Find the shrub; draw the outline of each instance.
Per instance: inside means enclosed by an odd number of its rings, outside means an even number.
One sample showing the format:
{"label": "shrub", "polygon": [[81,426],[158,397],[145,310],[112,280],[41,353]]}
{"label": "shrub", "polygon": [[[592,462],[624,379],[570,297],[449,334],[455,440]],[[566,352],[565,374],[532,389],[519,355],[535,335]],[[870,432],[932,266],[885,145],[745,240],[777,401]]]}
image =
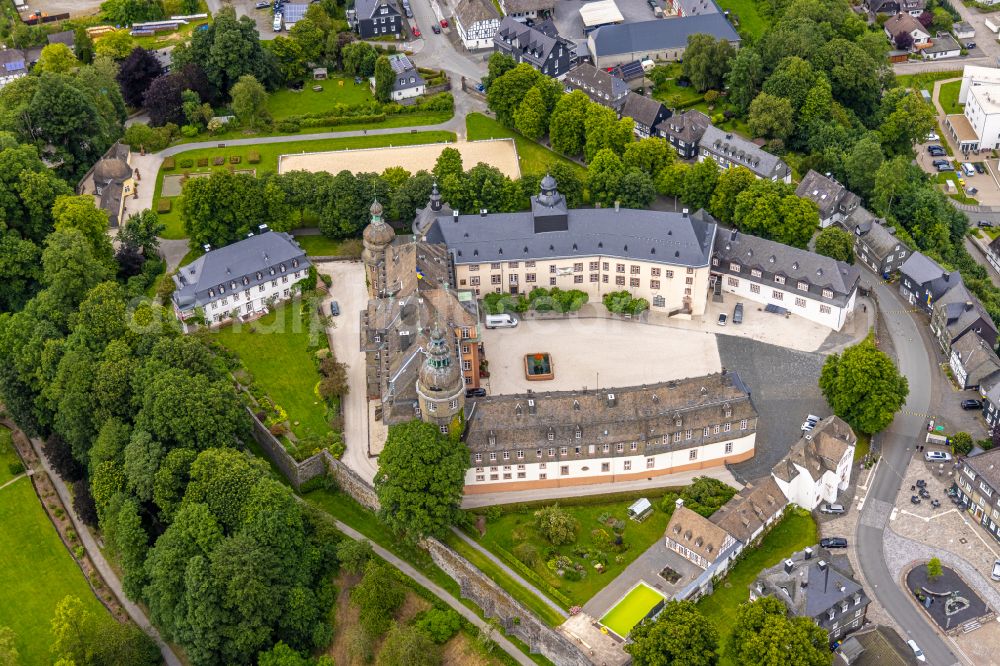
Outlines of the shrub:
{"label": "shrub", "polygon": [[198,167],[207,167],[209,164],[209,158],[198,158],[197,163]]}
{"label": "shrub", "polygon": [[555,546],[572,543],[576,540],[576,534],[579,526],[577,520],[567,512],[559,507],[557,503],[543,508],[535,512],[536,525],[543,536]]}
{"label": "shrub", "polygon": [[300,131],[301,127],[299,123],[294,121],[284,120],[277,123],[276,126],[277,130],[284,133],[296,133]]}
{"label": "shrub", "polygon": [[254,164],[259,163],[261,159],[260,154],[257,150],[250,150],[247,155],[247,159],[248,163]]}
{"label": "shrub", "polygon": [[188,138],[192,138],[196,137],[199,133],[199,127],[194,125],[183,125],[180,130],[181,135]]}
{"label": "shrub", "polygon": [[19,460],[18,461],[12,462],[8,464],[8,470],[11,475],[16,476],[24,472],[25,470],[24,464]]}
{"label": "shrub", "polygon": [[234,155],[230,156],[229,161],[232,164],[239,164],[241,161],[241,157],[238,155]]}
{"label": "shrub", "polygon": [[537,564],[539,560],[539,556],[538,549],[531,543],[523,542],[514,547],[513,554],[516,558],[528,566],[533,566]]}
{"label": "shrub", "polygon": [[485,512],[486,517],[488,522],[494,522],[500,519],[503,515],[502,510],[499,506],[494,505],[487,508]]}
{"label": "shrub", "polygon": [[222,156],[216,156],[212,158],[212,164],[215,166],[221,166],[225,164],[225,158]]}
{"label": "shrub", "polygon": [[323,283],[328,288],[332,286],[332,281],[333,281],[331,276],[327,274],[319,274],[319,278]]}
{"label": "shrub", "polygon": [[163,165],[163,169],[168,170],[173,170],[175,167],[175,159],[172,155],[168,157],[164,158]]}
{"label": "shrub", "polygon": [[171,212],[172,207],[172,200],[167,198],[160,198],[157,203],[157,212],[162,214]]}
{"label": "shrub", "polygon": [[579,571],[574,568],[569,568],[564,570],[564,578],[569,581],[580,581],[583,577],[583,573]]}
{"label": "shrub", "polygon": [[84,523],[89,526],[94,527],[98,526],[98,518],[95,503],[90,491],[89,483],[84,479],[73,482],[72,488],[73,492],[73,507],[77,514]]}
{"label": "shrub", "polygon": [[649,308],[649,302],[643,298],[633,298],[629,291],[624,291],[610,292],[604,295],[602,299],[603,304],[609,311],[613,313],[637,315]]}
{"label": "shrub", "polygon": [[178,164],[180,168],[185,169],[191,168],[193,166],[194,162],[192,158],[182,158],[178,160]]}
{"label": "shrub", "polygon": [[425,633],[437,644],[444,644],[454,636],[461,628],[461,617],[453,609],[445,609],[431,608],[415,619],[414,625]]}
{"label": "shrub", "polygon": [[972,437],[967,432],[957,432],[950,438],[954,453],[960,455],[966,455],[971,451],[973,443]]}

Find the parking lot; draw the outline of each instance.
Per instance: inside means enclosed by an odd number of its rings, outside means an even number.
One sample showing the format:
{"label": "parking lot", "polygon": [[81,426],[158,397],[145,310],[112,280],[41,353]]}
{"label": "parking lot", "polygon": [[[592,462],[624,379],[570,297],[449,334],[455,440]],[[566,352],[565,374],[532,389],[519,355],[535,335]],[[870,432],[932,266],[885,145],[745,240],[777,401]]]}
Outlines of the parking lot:
{"label": "parking lot", "polygon": [[231,0],[230,4],[235,8],[237,16],[248,16],[255,21],[261,40],[270,40],[282,33],[273,31],[273,14],[270,8],[260,9],[256,9],[257,0]]}
{"label": "parking lot", "polygon": [[[583,21],[579,12],[580,8],[593,2],[585,0],[562,0],[555,5],[555,11],[553,20],[561,37],[573,40],[585,40]],[[645,21],[655,18],[653,11],[645,0],[614,0],[626,23]]]}

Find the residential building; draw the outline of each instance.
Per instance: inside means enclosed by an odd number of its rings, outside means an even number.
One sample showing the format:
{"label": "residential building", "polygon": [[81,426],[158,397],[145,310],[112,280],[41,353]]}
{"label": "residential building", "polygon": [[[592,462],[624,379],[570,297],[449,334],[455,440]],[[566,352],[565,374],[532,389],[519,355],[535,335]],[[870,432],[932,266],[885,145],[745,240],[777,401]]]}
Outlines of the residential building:
{"label": "residential building", "polygon": [[494,38],[500,27],[501,17],[491,0],[459,0],[454,10],[455,28],[465,48],[469,50],[487,49],[494,46]]}
{"label": "residential building", "polygon": [[993,538],[1000,542],[1000,448],[995,448],[977,455],[958,459],[955,477],[959,498],[965,502],[967,510]]}
{"label": "residential building", "polygon": [[[726,553],[728,558],[735,557],[737,540],[723,529],[706,518],[684,506],[682,499],[678,499],[676,508],[667,527],[665,539],[667,548],[675,552],[704,570],[718,560],[721,554]],[[724,573],[719,570],[718,575]]]}
{"label": "residential building", "polygon": [[656,135],[655,128],[671,116],[670,112],[663,104],[656,100],[630,91],[620,112],[620,117],[631,117],[634,122],[634,132],[641,139]]}
{"label": "residential building", "polygon": [[534,20],[543,17],[553,16],[555,6],[555,0],[499,0],[501,8],[505,16],[508,16],[523,22],[528,19]]}
{"label": "residential building", "polygon": [[687,110],[679,114],[675,114],[657,126],[657,133],[667,139],[674,147],[682,159],[693,159],[697,157],[699,144],[706,130],[711,124],[709,117],[701,111],[693,110]]}
{"label": "residential building", "polygon": [[993,268],[999,272],[1000,272],[1000,236],[996,236],[986,247],[984,252],[988,261]]}
{"label": "residential building", "polygon": [[829,174],[823,175],[813,170],[809,170],[796,189],[796,195],[810,200],[818,205],[820,220],[820,226],[824,228],[836,223],[841,223],[859,207],[861,202],[860,198],[834,179]]}
{"label": "residential building", "polygon": [[540,194],[531,199],[531,212],[460,214],[457,210],[445,215],[433,198],[429,218],[418,217],[418,225],[425,230],[427,242],[447,245],[458,289],[471,289],[478,295],[489,292],[519,294],[537,287],[583,290],[595,301],[605,293],[627,290],[634,296],[648,299],[652,311],[685,318],[704,314],[709,284],[710,260],[717,224],[704,210],[693,214],[629,209],[570,209],[551,175],[542,179]]}
{"label": "residential building", "polygon": [[596,68],[588,62],[580,62],[567,72],[563,82],[568,93],[574,90],[583,90],[594,102],[613,109],[617,112],[624,103],[629,92],[629,88],[625,81],[602,69]]}
{"label": "residential building", "polygon": [[372,39],[385,36],[401,36],[403,28],[403,18],[394,0],[355,0],[354,28],[362,39]]}
{"label": "residential building", "polygon": [[66,45],[71,50],[73,50],[75,46],[75,32],[71,30],[65,30],[47,35],[47,40],[48,44],[60,43]]}
{"label": "residential building", "polygon": [[778,598],[787,608],[790,616],[809,618],[826,631],[831,645],[846,635],[865,625],[867,607],[871,601],[860,584],[854,578],[848,560],[843,557],[841,565],[834,566],[830,552],[818,546],[812,546],[796,553],[779,564],[764,570],[750,586],[750,601],[766,596]]}
{"label": "residential building", "polygon": [[993,67],[984,67],[980,66],[966,65],[963,69],[962,81],[959,92],[958,103],[962,105],[967,104],[969,91],[974,87],[982,85],[987,85],[1000,84],[1000,69]]}
{"label": "residential building", "polygon": [[10,48],[4,48],[0,50],[0,87],[13,80],[27,75],[28,71],[28,62],[25,52],[18,49]]}
{"label": "residential building", "polygon": [[961,283],[961,275],[957,272],[947,272],[933,260],[918,251],[913,251],[900,267],[900,292],[910,305],[920,305],[929,315],[932,311],[933,303],[954,286]]}
{"label": "residential building", "polygon": [[822,502],[835,503],[839,492],[847,489],[850,482],[854,452],[856,445],[856,436],[848,424],[836,416],[830,416],[820,421],[811,431],[805,432],[791,448],[788,455],[772,469],[772,476],[783,493],[790,502],[809,510],[815,510]]}
{"label": "residential building", "polygon": [[908,33],[912,38],[912,43],[911,50],[918,50],[925,46],[929,45],[931,36],[927,29],[913,16],[907,13],[898,13],[894,15],[883,24],[883,29],[887,37],[891,43],[895,44],[897,35],[901,33]]}
{"label": "residential building", "polygon": [[[970,86],[963,114],[973,135],[959,142],[962,149],[1000,149],[1000,84],[984,84]],[[957,125],[951,129],[953,136],[958,136],[957,134],[964,125]],[[948,116],[950,122],[954,116]]]}
{"label": "residential building", "polygon": [[943,294],[932,306],[930,327],[944,355],[949,358],[952,345],[965,336],[971,334],[978,334],[991,348],[997,345],[997,329],[991,317],[976,296],[971,293],[960,280],[956,285]]}
{"label": "residential building", "polygon": [[922,50],[921,54],[925,59],[934,60],[959,57],[961,53],[962,47],[955,38],[949,32],[938,32],[930,45]]}
{"label": "residential building", "polygon": [[1000,359],[992,347],[977,332],[968,335],[964,335],[952,344],[949,356],[949,366],[952,371],[955,382],[960,389],[968,389],[977,390],[984,384],[991,386],[1000,380]]}
{"label": "residential building", "polygon": [[901,13],[905,13],[916,18],[922,14],[926,7],[926,0],[864,0],[864,4],[872,14],[878,14],[895,15]]}
{"label": "residential building", "polygon": [[757,542],[783,514],[789,502],[772,476],[767,476],[760,480],[749,483],[713,514],[708,520],[720,527],[735,538],[741,545],[734,554],[738,555],[744,548]]}
{"label": "residential building", "polygon": [[1000,378],[994,378],[990,377],[981,381],[979,388],[979,393],[983,403],[982,414],[991,432],[1000,422]]}
{"label": "residential building", "polygon": [[666,0],[666,13],[680,17],[686,17],[700,15],[717,14],[722,12],[714,0]]}
{"label": "residential building", "polygon": [[175,313],[182,322],[188,322],[199,310],[209,325],[225,323],[235,318],[249,319],[267,312],[274,303],[289,299],[292,295],[295,284],[307,277],[311,265],[305,253],[292,236],[283,232],[273,232],[262,226],[261,232],[221,248],[210,250],[190,264],[179,269],[173,277],[175,288],[172,298]]}
{"label": "residential building", "polygon": [[864,208],[859,206],[842,224],[855,237],[853,249],[856,259],[868,267],[877,274],[887,278],[897,271],[909,255],[911,249],[895,236],[895,228],[886,226],[877,218]]}
{"label": "residential building", "polygon": [[569,70],[572,60],[571,56],[573,49],[572,44],[558,36],[551,22],[545,21],[550,30],[540,30],[538,25],[530,27],[507,15],[500,23],[499,28],[493,38],[494,49],[512,57],[518,63],[524,62],[530,64],[533,68],[550,77],[561,80]]}
{"label": "residential building", "polygon": [[834,661],[835,666],[919,666],[919,662],[905,640],[891,627],[880,625],[870,625],[857,630],[847,637],[835,652]]}
{"label": "residential building", "polygon": [[744,166],[758,178],[791,183],[791,170],[783,160],[769,153],[751,141],[731,132],[720,129],[708,124],[703,133],[699,145],[700,150],[698,160],[714,159],[722,169]]}
{"label": "residential building", "polygon": [[728,41],[737,49],[742,40],[724,14],[714,13],[667,20],[655,19],[644,21],[606,25],[598,28],[588,35],[588,46],[596,67],[603,68],[645,59],[657,61],[676,61],[682,58],[689,36],[702,33]]}
{"label": "residential building", "polygon": [[969,40],[975,38],[975,27],[964,21],[953,23],[952,29],[955,37],[960,40]]}
{"label": "residential building", "polygon": [[730,372],[665,382],[653,385],[490,396],[470,400],[466,412],[465,442],[470,452],[470,465],[465,482],[465,493],[481,493],[621,482],[714,467],[749,459],[754,455],[757,414],[746,388],[737,374]]}
{"label": "residential building", "polygon": [[724,230],[715,244],[712,259],[712,279],[722,282],[721,289],[742,298],[769,306],[777,306],[789,312],[836,330],[840,330],[853,312],[860,276],[859,268],[830,258],[761,238]]}
{"label": "residential building", "polygon": [[116,142],[95,165],[85,175],[76,188],[77,194],[93,194],[95,205],[107,214],[110,228],[117,228],[124,221],[127,198],[135,196],[137,186],[133,176],[133,171],[129,163],[130,151],[128,146]]}
{"label": "residential building", "polygon": [[[417,97],[425,93],[426,83],[417,68],[405,54],[394,54],[387,57],[392,68],[394,76],[393,81],[391,99],[396,102],[406,99]],[[373,92],[375,85],[375,78],[371,76],[370,81]]]}

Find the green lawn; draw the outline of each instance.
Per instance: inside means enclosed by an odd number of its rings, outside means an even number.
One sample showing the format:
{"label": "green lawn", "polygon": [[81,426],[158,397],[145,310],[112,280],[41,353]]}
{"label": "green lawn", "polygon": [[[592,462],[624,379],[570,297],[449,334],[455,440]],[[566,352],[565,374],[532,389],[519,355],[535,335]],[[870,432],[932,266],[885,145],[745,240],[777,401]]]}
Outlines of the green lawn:
{"label": "green lawn", "polygon": [[703,100],[703,94],[699,93],[693,86],[679,86],[676,81],[683,75],[683,66],[679,63],[673,63],[659,67],[667,70],[668,78],[654,88],[652,97],[674,108],[682,109]]}
{"label": "green lawn", "polygon": [[[289,116],[323,112],[328,110],[335,104],[355,105],[376,101],[365,78],[361,85],[356,85],[352,78],[330,78],[324,81],[307,80],[302,90],[298,92],[285,88],[270,94],[267,103],[267,108],[274,120],[280,120]],[[314,84],[324,87],[322,91],[316,92],[311,89]]]}
{"label": "green lawn", "polygon": [[300,439],[312,436],[319,437],[331,431],[326,417],[327,407],[314,390],[321,379],[309,349],[310,345],[323,347],[327,345],[324,330],[311,332],[308,325],[302,323],[301,312],[303,305],[302,301],[292,301],[276,309],[262,318],[247,324],[234,323],[212,333],[213,338],[230,350],[236,353],[259,387],[287,412],[292,432]]}
{"label": "green lawn", "polygon": [[946,114],[962,114],[964,106],[958,103],[958,99],[961,85],[961,80],[943,84],[940,86],[939,99],[942,108]]}
{"label": "green lawn", "polygon": [[[749,600],[749,586],[761,571],[780,562],[793,553],[818,542],[817,527],[810,514],[804,510],[789,508],[784,517],[763,539],[758,545],[743,552],[742,558],[716,586],[713,594],[698,601],[697,608],[715,627],[719,634],[720,644],[724,645],[735,621],[738,606]],[[728,666],[737,666],[724,654],[720,664]]]}
{"label": "green lawn", "polygon": [[742,34],[750,37],[755,40],[761,36],[769,26],[767,19],[758,11],[756,0],[719,0],[718,4],[724,10],[728,10],[739,19],[739,26],[738,31]]}
{"label": "green lawn", "polygon": [[19,462],[21,462],[13,446],[11,433],[7,428],[0,427],[0,485],[10,480],[14,475],[9,472],[9,465]]}
{"label": "green lawn", "polygon": [[[479,537],[478,532],[471,536],[546,594],[546,585],[569,598],[573,605],[582,605],[617,576],[637,557],[663,536],[669,517],[658,508],[659,498],[648,492],[644,495],[649,497],[656,508],[642,523],[627,519],[626,511],[635,498],[596,504],[573,504],[572,498],[559,502],[560,506],[573,515],[579,523],[577,538],[574,544],[554,546],[543,537],[536,528],[533,514],[536,508],[526,508],[504,514],[496,520],[487,524],[485,536]],[[595,542],[593,531],[603,529],[610,538],[614,539],[613,529],[598,520],[605,513],[625,522],[623,537],[626,550],[617,554],[612,546],[599,547]],[[559,576],[547,561],[558,555],[569,557],[574,564],[584,565],[585,576],[577,582]],[[529,569],[535,576],[527,575],[518,568],[524,566],[513,555],[514,548],[522,543],[529,543],[535,546],[539,554],[539,561]],[[607,556],[605,572],[599,574],[593,565],[595,552],[604,552]],[[568,608],[563,600],[552,598],[556,602]],[[669,489],[658,489],[664,493]],[[552,557],[545,556],[551,551]]]}
{"label": "green lawn", "polygon": [[[197,158],[209,158],[210,166],[212,157],[238,155],[241,159],[240,164],[234,166],[239,169],[255,169],[258,175],[277,170],[278,156],[282,154],[407,145],[455,141],[455,133],[446,131],[421,132],[349,137],[244,146],[233,146],[225,148],[208,148],[186,151],[174,156],[176,168],[168,172],[161,168],[157,176],[154,194],[154,210],[159,199],[164,175],[188,172],[207,172],[228,167],[197,166]],[[172,211],[160,215],[160,221],[167,226],[161,236],[170,239],[186,238],[181,219],[182,196],[172,198]],[[251,150],[260,154],[260,163],[248,164],[247,157]],[[192,158],[194,166],[184,169],[179,167],[180,159]]]}
{"label": "green lawn", "polygon": [[[519,158],[519,164],[522,174],[534,173],[543,175],[551,162],[562,161],[575,167],[583,177],[585,168],[566,158],[523,136],[517,132],[503,127],[494,119],[479,113],[471,113],[466,117],[467,137],[470,141],[478,140],[504,138],[514,138]],[[468,168],[474,165],[464,165]]]}
{"label": "green lawn", "polygon": [[866,434],[858,432],[857,435],[857,439],[856,448],[854,456],[854,461],[859,461],[867,455],[870,451],[870,436]]}
{"label": "green lawn", "polygon": [[321,235],[301,235],[294,238],[309,256],[345,256],[358,255],[357,249],[360,247],[358,241],[331,239]]}
{"label": "green lawn", "polygon": [[616,633],[619,637],[626,638],[633,627],[637,624],[658,604],[666,600],[663,596],[645,584],[641,583],[634,588],[601,619],[601,623]]}
{"label": "green lawn", "polygon": [[57,603],[69,594],[79,597],[90,612],[111,622],[110,616],[93,594],[81,571],[62,543],[33,490],[29,479],[21,478],[0,491],[0,551],[2,555],[4,580],[0,588],[0,625],[9,626],[17,636],[16,645],[22,666],[39,666],[52,664],[50,623]]}
{"label": "green lawn", "polygon": [[907,75],[896,75],[896,81],[898,86],[907,88],[911,88],[918,91],[927,89],[931,93],[935,81],[953,78],[961,78],[963,73],[960,69],[952,71],[930,72]]}

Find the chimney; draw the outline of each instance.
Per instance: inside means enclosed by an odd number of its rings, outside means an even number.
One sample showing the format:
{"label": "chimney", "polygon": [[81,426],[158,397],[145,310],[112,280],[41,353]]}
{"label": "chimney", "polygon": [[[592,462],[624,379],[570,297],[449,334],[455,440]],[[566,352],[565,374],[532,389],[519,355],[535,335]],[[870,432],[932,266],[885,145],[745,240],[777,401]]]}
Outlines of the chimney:
{"label": "chimney", "polygon": [[261,233],[266,233],[269,229],[269,228],[267,224],[260,224],[258,228]]}
{"label": "chimney", "polygon": [[804,550],[804,559],[809,561],[812,557],[813,553],[813,549],[810,547],[806,547]]}
{"label": "chimney", "polygon": [[204,252],[207,253],[211,251],[212,249],[211,245],[209,244],[204,244],[203,247]]}
{"label": "chimney", "polygon": [[827,564],[825,560],[820,560],[818,563],[818,568],[822,571],[826,571],[827,569]]}
{"label": "chimney", "polygon": [[794,562],[791,558],[784,560],[784,571],[789,574],[793,571],[794,567]]}
{"label": "chimney", "polygon": [[615,212],[619,212],[620,208],[620,201],[616,199],[614,204],[615,206]]}
{"label": "chimney", "polygon": [[682,507],[684,505],[684,501],[682,497],[678,497],[675,502],[675,509],[678,508]]}
{"label": "chimney", "polygon": [[732,229],[734,230],[731,230],[730,239],[731,241],[735,241],[737,239],[738,235],[738,231],[736,229]]}
{"label": "chimney", "polygon": [[965,311],[969,311],[973,309],[973,304],[970,300],[965,303]]}

